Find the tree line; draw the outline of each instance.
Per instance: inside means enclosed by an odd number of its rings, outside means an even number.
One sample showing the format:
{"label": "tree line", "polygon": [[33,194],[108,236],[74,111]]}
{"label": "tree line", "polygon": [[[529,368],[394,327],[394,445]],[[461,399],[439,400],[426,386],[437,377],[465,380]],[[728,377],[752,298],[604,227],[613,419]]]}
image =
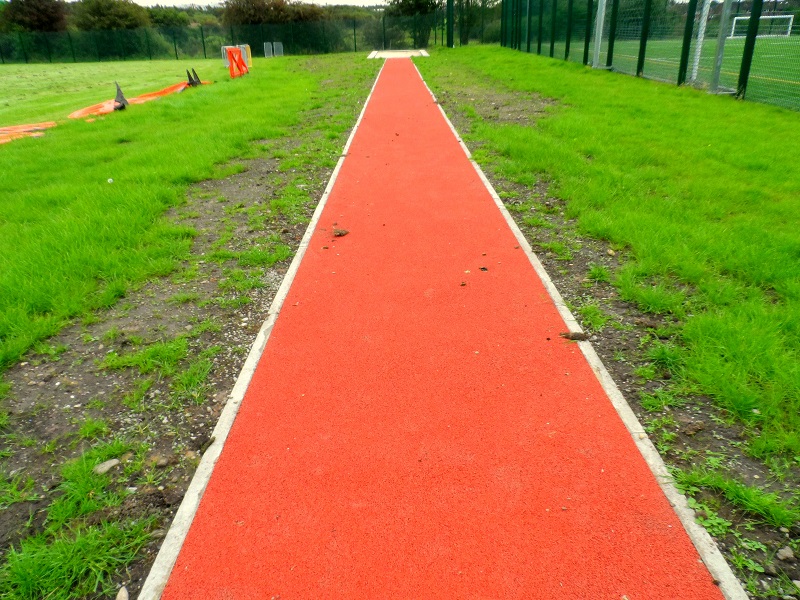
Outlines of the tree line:
{"label": "tree line", "polygon": [[[227,0],[220,6],[203,7],[197,6],[177,7],[143,7],[130,0],[79,0],[75,2],[66,2],[62,0],[0,0],[0,32],[55,32],[71,30],[105,30],[134,29],[146,27],[178,28],[195,26],[238,25],[302,22],[334,19],[371,18],[385,7],[368,8],[348,6],[321,6],[300,2],[289,2],[285,0]],[[397,11],[410,1],[432,12],[436,4],[435,0],[394,0],[393,4],[398,5]]]}
{"label": "tree line", "polygon": [[[0,32],[29,31],[54,32],[72,30],[101,30],[134,29],[144,27],[178,28],[196,26],[231,25],[246,25],[266,23],[284,23],[317,21],[329,19],[356,19],[373,18],[384,11],[388,16],[407,16],[430,14],[440,7],[442,0],[391,0],[388,6],[363,7],[343,6],[321,6],[308,3],[283,0],[226,0],[221,6],[203,7],[197,6],[177,7],[143,7],[130,0],[79,0],[75,2],[60,0],[0,0]],[[476,2],[479,0],[459,0],[463,2]]]}
{"label": "tree line", "polygon": [[[61,0],[0,0],[0,33],[35,32],[123,31],[152,28],[171,31],[172,41],[178,43],[193,30],[203,28],[213,36],[225,29],[257,26],[303,24],[306,31],[315,23],[356,20],[367,44],[376,47],[395,48],[411,41],[414,47],[428,47],[434,27],[443,28],[446,0],[389,0],[388,4],[369,7],[347,6],[321,6],[298,1],[276,0],[224,0],[223,5],[208,7],[142,7],[130,0],[79,0],[72,2]],[[499,20],[500,0],[454,0],[455,8],[454,16],[458,42],[468,44],[470,38],[490,42],[499,41]],[[327,39],[326,47],[334,48],[333,27],[325,29],[324,24],[318,33]]]}

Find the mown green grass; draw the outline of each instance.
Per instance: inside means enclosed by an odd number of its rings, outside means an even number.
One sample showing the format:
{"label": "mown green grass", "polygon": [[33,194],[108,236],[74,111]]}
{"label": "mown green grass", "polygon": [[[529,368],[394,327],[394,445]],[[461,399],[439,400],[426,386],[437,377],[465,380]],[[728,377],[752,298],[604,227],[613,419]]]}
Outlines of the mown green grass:
{"label": "mown green grass", "polygon": [[[800,154],[800,139],[786,134],[800,127],[800,115],[783,109],[712,96],[693,90],[584,68],[573,64],[494,47],[467,47],[452,51],[438,50],[432,59],[417,62],[432,87],[446,86],[449,78],[484,80],[491,85],[556,99],[558,104],[533,127],[474,122],[472,138],[485,144],[500,175],[528,186],[544,175],[553,181],[552,192],[568,202],[567,217],[574,217],[585,234],[628,247],[631,258],[614,279],[623,297],[652,312],[669,315],[681,323],[682,352],[671,351],[663,360],[679,361],[678,382],[712,398],[751,428],[750,450],[756,455],[800,455],[800,233],[795,222],[800,211],[800,171],[791,167],[789,157]],[[489,160],[489,153],[478,151],[478,160]]]}
{"label": "mown green grass", "polygon": [[0,127],[12,125],[48,121],[64,121],[71,112],[114,97],[116,89],[113,82],[117,81],[128,98],[147,92],[158,90],[186,79],[184,70],[194,68],[203,80],[223,79],[226,73],[220,61],[199,59],[188,61],[144,61],[62,64],[24,64],[0,65],[0,77],[4,81],[0,91]]}
{"label": "mown green grass", "polygon": [[[64,121],[43,138],[22,140],[0,147],[0,372],[28,349],[54,357],[64,350],[39,341],[76,316],[89,323],[100,318],[90,310],[109,305],[143,279],[167,273],[187,257],[194,231],[167,225],[162,213],[185,200],[187,188],[194,181],[230,173],[229,160],[272,151],[269,144],[252,144],[253,140],[276,139],[300,130],[308,133],[281,165],[299,172],[288,187],[285,215],[298,213],[297,201],[311,201],[300,174],[308,164],[331,166],[341,150],[341,134],[351,126],[380,64],[350,54],[325,57],[257,61],[251,75],[231,82],[220,64],[198,70],[203,78],[218,78],[219,82],[86,123]],[[121,439],[109,440],[110,428],[105,420],[88,417],[74,423],[73,443],[93,446],[79,458],[60,466],[61,484],[45,496],[50,503],[43,528],[7,550],[0,568],[0,597],[68,599],[115,595],[114,586],[159,523],[156,517],[137,520],[115,518],[114,511],[126,498],[130,478],[139,474],[138,485],[155,485],[159,476],[155,471],[142,472],[147,445]],[[189,334],[145,344],[145,339],[127,335],[131,350],[106,355],[101,368],[134,370],[142,377],[122,400],[129,409],[165,411],[204,401],[217,346],[196,353],[189,342],[205,331],[220,329],[213,320],[199,320]],[[85,72],[47,65],[29,67],[40,75],[40,87],[73,95],[63,113],[109,97],[107,89],[84,95]],[[252,269],[267,267],[290,256],[292,250],[273,239],[262,245],[215,258]],[[133,93],[155,89],[177,80],[162,73],[166,63],[90,65],[103,76],[128,68],[142,77]],[[15,114],[18,122],[56,117],[63,105],[46,93],[39,95],[14,92],[17,99],[30,95],[31,101]],[[21,475],[11,478],[0,470],[0,508],[36,497],[33,481]],[[169,398],[162,402],[147,402],[146,392],[162,377],[169,380]],[[225,285],[241,290],[254,285],[248,271],[231,269]],[[134,452],[137,457],[102,475],[93,472],[99,463]],[[305,109],[319,109],[327,118],[310,122],[302,116]],[[125,334],[112,326],[102,336],[107,343],[117,340]],[[12,425],[8,412],[0,411],[0,431]],[[190,295],[172,298],[173,303],[196,301]],[[0,379],[0,400],[11,391]],[[20,444],[36,443],[13,434]],[[42,451],[53,453],[56,445],[47,444]],[[187,277],[191,267],[175,277]]]}
{"label": "mown green grass", "polygon": [[[288,127],[298,122],[300,111],[323,102],[326,96],[319,83],[326,69],[313,72],[303,67],[306,59],[287,57],[281,60],[257,60],[249,76],[231,81],[220,61],[204,63],[200,75],[218,82],[104,117],[91,123],[65,120],[43,138],[19,140],[0,147],[0,369],[16,360],[36,342],[53,334],[70,318],[113,304],[133,281],[169,273],[190,248],[194,230],[170,225],[158,218],[165,210],[182,202],[188,184],[230,172],[219,165],[235,157],[251,156],[258,152],[250,141],[285,136]],[[176,63],[153,62],[88,65],[27,65],[26,69],[38,77],[5,88],[6,74],[19,66],[4,67],[0,121],[35,121],[66,114],[72,110],[108,98],[113,91],[113,80],[128,76],[130,94],[151,90],[182,79]],[[326,57],[334,68],[373,73],[379,66],[352,55]],[[93,86],[95,78],[111,81],[111,91]],[[354,106],[364,90],[352,90]],[[253,256],[256,263],[276,258]]]}

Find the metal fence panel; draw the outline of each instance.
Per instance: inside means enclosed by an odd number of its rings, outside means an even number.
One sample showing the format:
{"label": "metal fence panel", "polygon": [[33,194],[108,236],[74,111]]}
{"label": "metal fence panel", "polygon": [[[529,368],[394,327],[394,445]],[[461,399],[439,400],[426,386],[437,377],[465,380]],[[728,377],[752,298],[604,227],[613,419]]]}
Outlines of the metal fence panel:
{"label": "metal fence panel", "polygon": [[[743,1],[737,1],[734,10],[732,0],[698,0],[694,2],[679,0],[606,0],[605,16],[600,24],[602,33],[601,40],[594,40],[599,3],[579,0],[504,0],[501,9],[504,46],[586,64],[594,59],[588,45],[599,42],[597,66],[610,68],[619,72],[673,83],[690,84],[719,93],[737,93],[741,97],[800,110],[800,23],[791,23],[788,11],[766,10],[760,15],[761,0],[749,0],[748,11],[752,6],[758,27],[749,27],[749,13],[742,10]],[[752,49],[752,61],[748,60],[748,47]]]}

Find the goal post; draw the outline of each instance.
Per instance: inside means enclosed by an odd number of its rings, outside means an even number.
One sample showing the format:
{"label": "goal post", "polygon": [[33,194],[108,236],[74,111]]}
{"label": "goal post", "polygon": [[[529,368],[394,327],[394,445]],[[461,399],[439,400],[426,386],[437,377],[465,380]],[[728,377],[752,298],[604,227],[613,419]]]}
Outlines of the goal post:
{"label": "goal post", "polygon": [[[761,16],[759,22],[759,32],[756,36],[760,38],[767,37],[787,37],[791,35],[793,24],[794,14],[787,14],[783,15],[771,15]],[[750,19],[750,15],[746,16],[737,16],[733,18],[730,33],[728,39],[742,38],[746,37]]]}

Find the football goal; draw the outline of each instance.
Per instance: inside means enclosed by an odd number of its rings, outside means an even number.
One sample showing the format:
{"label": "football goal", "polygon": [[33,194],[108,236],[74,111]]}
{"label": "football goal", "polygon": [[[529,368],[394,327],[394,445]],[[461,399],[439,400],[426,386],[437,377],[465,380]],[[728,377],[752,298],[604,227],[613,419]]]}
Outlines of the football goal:
{"label": "football goal", "polygon": [[[794,14],[786,14],[784,15],[769,15],[760,17],[759,26],[757,37],[786,37],[791,35],[794,17]],[[733,18],[729,39],[746,37],[750,20],[750,16],[737,16]]]}

